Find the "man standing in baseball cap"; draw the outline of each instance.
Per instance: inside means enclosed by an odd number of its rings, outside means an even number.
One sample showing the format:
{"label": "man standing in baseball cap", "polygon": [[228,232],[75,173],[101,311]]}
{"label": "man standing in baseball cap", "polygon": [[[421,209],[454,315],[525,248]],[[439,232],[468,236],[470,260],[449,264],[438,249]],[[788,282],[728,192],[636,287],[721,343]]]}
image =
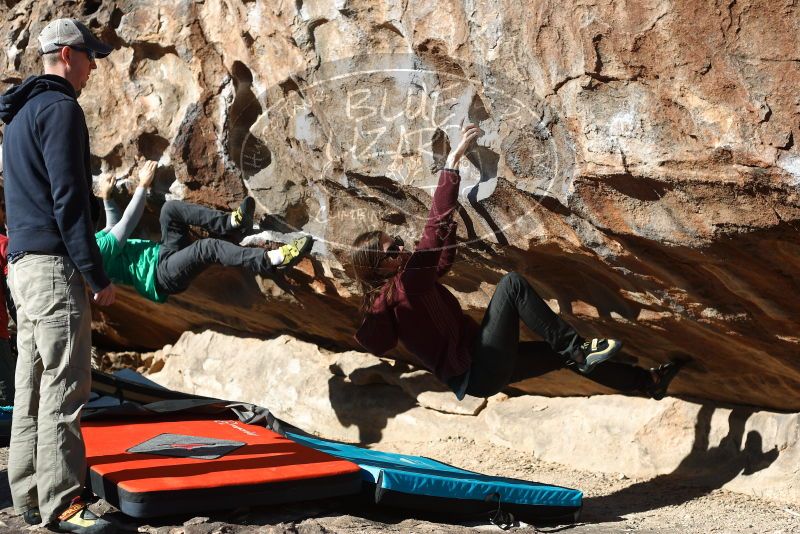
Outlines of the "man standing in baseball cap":
{"label": "man standing in baseball cap", "polygon": [[0,96],[0,118],[6,124],[3,142],[4,182],[8,232],[9,285],[18,309],[18,359],[15,378],[16,388],[8,465],[9,482],[15,507],[31,525],[41,522],[60,531],[101,533],[114,532],[114,525],[90,512],[81,498],[86,472],[85,450],[79,418],[91,392],[91,311],[85,286],[89,287],[97,304],[108,305],[114,302],[115,289],[103,269],[102,261],[94,236],[94,223],[100,215],[99,204],[91,193],[90,152],[87,125],[77,98],[96,66],[95,59],[107,56],[113,48],[97,40],[83,24],[73,19],[60,19],[50,22],[38,35],[45,74],[31,77]]}

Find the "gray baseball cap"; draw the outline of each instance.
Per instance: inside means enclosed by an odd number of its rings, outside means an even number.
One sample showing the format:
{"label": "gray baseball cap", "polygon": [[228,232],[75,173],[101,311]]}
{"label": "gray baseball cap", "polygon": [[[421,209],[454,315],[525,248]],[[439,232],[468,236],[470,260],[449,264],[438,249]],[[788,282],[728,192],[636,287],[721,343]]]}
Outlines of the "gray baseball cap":
{"label": "gray baseball cap", "polygon": [[103,43],[94,36],[84,24],[74,19],[62,18],[53,21],[46,25],[39,35],[38,39],[40,44],[40,53],[45,54],[55,51],[64,46],[74,46],[86,48],[92,50],[97,58],[105,58],[113,49],[110,45]]}

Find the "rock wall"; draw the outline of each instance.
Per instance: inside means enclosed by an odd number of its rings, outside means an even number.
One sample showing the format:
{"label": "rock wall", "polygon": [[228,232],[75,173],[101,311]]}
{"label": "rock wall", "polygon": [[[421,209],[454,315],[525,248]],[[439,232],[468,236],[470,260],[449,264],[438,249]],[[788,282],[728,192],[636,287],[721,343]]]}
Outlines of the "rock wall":
{"label": "rock wall", "polygon": [[[158,238],[154,214],[167,195],[222,208],[234,207],[247,192],[258,200],[261,229],[312,232],[318,239],[314,258],[287,275],[264,280],[233,271],[211,270],[189,291],[158,307],[124,291],[114,308],[96,311],[98,341],[110,345],[155,349],[187,330],[207,328],[265,336],[285,331],[328,347],[353,348],[359,295],[347,267],[348,245],[357,233],[372,226],[400,235],[409,243],[419,236],[438,169],[463,117],[479,123],[484,133],[462,169],[464,187],[459,216],[459,260],[446,280],[470,314],[479,319],[501,274],[514,269],[528,276],[551,305],[587,335],[616,336],[626,341],[626,357],[648,365],[679,355],[691,356],[695,363],[674,383],[676,393],[794,411],[800,407],[799,285],[800,155],[797,150],[800,71],[800,11],[794,1],[586,0],[567,7],[556,1],[521,2],[328,0],[266,1],[82,1],[65,3],[4,0],[0,25],[5,57],[0,57],[1,81],[9,85],[39,70],[36,36],[46,20],[56,16],[78,16],[116,48],[110,58],[101,61],[81,99],[91,131],[94,174],[113,173],[124,179],[136,172],[138,155],[160,162],[149,215],[141,234]],[[563,372],[518,384],[523,390],[544,394],[609,393]]]}

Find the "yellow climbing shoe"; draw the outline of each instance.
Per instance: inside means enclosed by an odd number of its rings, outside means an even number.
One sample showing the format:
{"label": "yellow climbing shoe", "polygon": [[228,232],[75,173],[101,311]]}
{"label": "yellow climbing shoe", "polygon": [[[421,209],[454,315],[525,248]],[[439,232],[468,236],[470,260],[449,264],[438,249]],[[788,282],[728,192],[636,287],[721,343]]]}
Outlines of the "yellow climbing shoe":
{"label": "yellow climbing shoe", "polygon": [[283,262],[277,266],[280,268],[287,268],[291,267],[300,261],[300,259],[310,251],[313,245],[313,238],[310,236],[304,236],[280,247],[279,249],[283,256]]}

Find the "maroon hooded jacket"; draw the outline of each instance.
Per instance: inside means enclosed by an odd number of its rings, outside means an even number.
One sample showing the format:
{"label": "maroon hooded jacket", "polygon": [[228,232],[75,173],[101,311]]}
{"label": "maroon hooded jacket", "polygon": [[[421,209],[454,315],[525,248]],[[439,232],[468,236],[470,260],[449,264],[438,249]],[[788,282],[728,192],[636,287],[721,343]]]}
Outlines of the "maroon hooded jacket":
{"label": "maroon hooded jacket", "polygon": [[444,168],[441,172],[422,238],[406,264],[394,278],[394,292],[387,296],[387,284],[375,300],[354,337],[367,350],[377,355],[383,354],[396,346],[398,340],[426,366],[428,370],[444,382],[467,371],[471,363],[470,348],[479,326],[462,312],[459,301],[437,280],[449,271],[455,257],[456,224],[453,219],[460,182],[458,171]]}

